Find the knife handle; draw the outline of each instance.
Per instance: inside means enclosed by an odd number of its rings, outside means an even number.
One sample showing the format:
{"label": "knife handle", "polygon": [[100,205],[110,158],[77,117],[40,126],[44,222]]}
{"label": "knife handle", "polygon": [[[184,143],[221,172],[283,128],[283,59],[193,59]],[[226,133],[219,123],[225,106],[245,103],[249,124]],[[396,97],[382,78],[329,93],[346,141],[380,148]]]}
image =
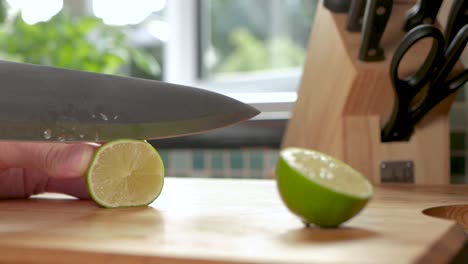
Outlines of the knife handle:
{"label": "knife handle", "polygon": [[416,4],[407,12],[404,26],[403,28],[406,32],[417,26],[421,24],[433,24],[435,21],[443,0],[418,0]]}
{"label": "knife handle", "polygon": [[361,61],[380,61],[385,59],[384,52],[383,48],[380,45],[380,41],[384,32],[390,16],[393,5],[393,0],[367,0],[366,8],[363,22],[361,46],[359,52],[359,56],[358,56]]}
{"label": "knife handle", "polygon": [[329,10],[334,13],[344,13],[348,12],[350,5],[351,0],[324,0],[323,5]]}
{"label": "knife handle", "polygon": [[468,0],[454,0],[450,10],[445,32],[446,46],[450,46],[449,45],[455,36],[461,28],[468,24]]}
{"label": "knife handle", "polygon": [[347,30],[351,32],[360,32],[362,28],[364,12],[365,12],[366,4],[366,0],[352,0],[350,6],[347,24]]}

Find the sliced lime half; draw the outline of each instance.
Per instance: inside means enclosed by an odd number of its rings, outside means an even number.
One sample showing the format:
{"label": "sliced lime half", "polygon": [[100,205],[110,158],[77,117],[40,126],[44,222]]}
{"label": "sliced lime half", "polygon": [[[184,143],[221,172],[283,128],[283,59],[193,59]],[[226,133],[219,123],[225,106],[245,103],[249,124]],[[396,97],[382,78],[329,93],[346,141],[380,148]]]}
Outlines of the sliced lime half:
{"label": "sliced lime half", "polygon": [[100,205],[108,208],[123,207],[146,206],[156,199],[162,191],[164,180],[164,167],[162,159],[156,150],[146,141],[122,139],[106,143],[97,150],[88,169],[86,177],[88,190],[93,200]]}
{"label": "sliced lime half", "polygon": [[276,169],[278,189],[284,202],[289,209],[306,223],[314,224],[323,227],[335,227],[356,215],[366,204],[372,196],[373,192],[373,188],[369,181],[359,172],[343,162],[335,158],[320,152],[301,148],[284,148],[280,153]]}

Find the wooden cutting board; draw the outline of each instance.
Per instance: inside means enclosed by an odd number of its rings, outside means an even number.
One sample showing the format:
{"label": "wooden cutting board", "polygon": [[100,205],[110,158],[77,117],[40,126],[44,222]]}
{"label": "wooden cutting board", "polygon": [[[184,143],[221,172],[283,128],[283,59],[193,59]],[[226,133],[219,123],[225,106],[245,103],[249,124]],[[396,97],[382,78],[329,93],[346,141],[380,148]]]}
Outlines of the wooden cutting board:
{"label": "wooden cutting board", "polygon": [[[274,180],[183,179],[167,178],[162,195],[149,208],[117,209],[101,209],[92,202],[67,199],[57,195],[27,200],[0,201],[0,263],[10,262],[15,263],[433,263],[446,263],[459,251],[465,239],[463,227],[453,221],[426,216],[421,211],[431,207],[458,204],[468,204],[468,187],[457,186],[445,187],[378,186],[374,198],[362,213],[338,229],[307,228],[285,208],[281,201]],[[467,211],[464,206],[429,209],[430,213],[462,219]]]}

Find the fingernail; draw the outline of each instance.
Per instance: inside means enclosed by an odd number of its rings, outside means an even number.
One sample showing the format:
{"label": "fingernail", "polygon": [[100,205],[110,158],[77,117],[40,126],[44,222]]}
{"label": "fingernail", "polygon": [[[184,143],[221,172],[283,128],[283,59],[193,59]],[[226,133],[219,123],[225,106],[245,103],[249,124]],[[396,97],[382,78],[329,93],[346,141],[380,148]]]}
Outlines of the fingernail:
{"label": "fingernail", "polygon": [[85,174],[88,167],[94,154],[95,149],[91,146],[83,144],[76,145],[70,146],[68,151],[67,158],[64,165],[63,177],[77,177],[82,176]]}

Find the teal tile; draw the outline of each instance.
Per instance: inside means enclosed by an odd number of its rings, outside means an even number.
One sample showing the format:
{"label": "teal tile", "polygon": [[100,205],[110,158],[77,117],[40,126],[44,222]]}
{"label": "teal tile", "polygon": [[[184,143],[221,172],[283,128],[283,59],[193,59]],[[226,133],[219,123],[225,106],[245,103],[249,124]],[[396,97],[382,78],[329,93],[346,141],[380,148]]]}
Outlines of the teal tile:
{"label": "teal tile", "polygon": [[465,174],[465,158],[463,157],[451,157],[450,162],[451,160],[451,174]]}
{"label": "teal tile", "polygon": [[224,165],[223,164],[223,153],[219,151],[213,151],[211,154],[211,165],[212,169],[223,169]]}
{"label": "teal tile", "polygon": [[162,160],[165,168],[169,168],[169,152],[165,150],[158,150],[158,154],[159,153]]}
{"label": "teal tile", "polygon": [[191,157],[190,153],[186,152],[173,152],[171,156],[171,164],[173,161],[173,168],[182,169],[187,169],[190,167],[191,163]]}
{"label": "teal tile", "polygon": [[193,154],[193,160],[192,158],[193,165],[192,163],[193,169],[198,170],[203,170],[205,167],[205,156],[203,151],[195,151]]}
{"label": "teal tile", "polygon": [[452,175],[451,179],[450,179],[452,184],[466,184],[467,182],[465,176],[466,175]]}
{"label": "teal tile", "polygon": [[454,132],[450,134],[450,146],[451,150],[465,150],[465,137],[466,137],[465,133],[456,133]]}
{"label": "teal tile", "polygon": [[459,89],[459,90],[456,96],[456,101],[459,102],[464,102],[465,100],[465,95],[466,91],[465,90],[468,85],[467,86],[466,84],[464,89]]}
{"label": "teal tile", "polygon": [[264,166],[264,161],[262,152],[254,151],[253,151],[249,153],[249,157],[250,169],[257,170],[262,170]]}
{"label": "teal tile", "polygon": [[230,168],[233,169],[242,169],[243,167],[243,157],[241,152],[239,151],[231,151],[230,156]]}
{"label": "teal tile", "polygon": [[275,166],[278,160],[278,158],[279,154],[277,153],[271,153],[270,152],[269,157],[270,166]]}
{"label": "teal tile", "polygon": [[453,107],[450,111],[449,116],[451,128],[454,128],[465,129],[465,109],[462,107]]}

